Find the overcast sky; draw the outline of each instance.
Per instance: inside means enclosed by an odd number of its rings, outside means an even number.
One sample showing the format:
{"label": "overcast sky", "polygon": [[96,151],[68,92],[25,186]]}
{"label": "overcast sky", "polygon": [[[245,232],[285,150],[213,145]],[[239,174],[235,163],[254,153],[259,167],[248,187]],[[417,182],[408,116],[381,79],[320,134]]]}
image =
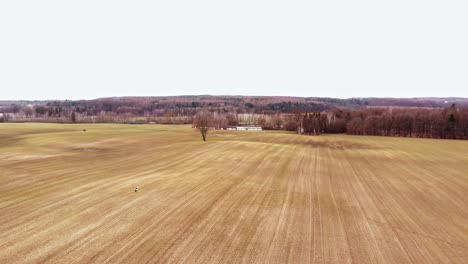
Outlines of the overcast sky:
{"label": "overcast sky", "polygon": [[447,96],[468,97],[468,2],[464,0],[401,0],[383,1],[371,0],[291,1],[260,0],[212,1],[155,1],[83,0],[79,1],[47,0],[0,1],[0,99],[87,99],[112,96],[141,96],[205,94],[318,96],[346,98],[351,97],[410,97]]}

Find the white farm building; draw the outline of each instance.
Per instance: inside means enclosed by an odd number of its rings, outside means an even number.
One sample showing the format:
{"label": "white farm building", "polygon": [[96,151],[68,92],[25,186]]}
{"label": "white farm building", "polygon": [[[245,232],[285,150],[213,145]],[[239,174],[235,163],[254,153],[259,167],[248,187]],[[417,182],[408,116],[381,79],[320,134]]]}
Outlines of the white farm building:
{"label": "white farm building", "polygon": [[262,131],[262,127],[254,126],[238,126],[234,127],[228,127],[227,130],[232,130],[249,131]]}

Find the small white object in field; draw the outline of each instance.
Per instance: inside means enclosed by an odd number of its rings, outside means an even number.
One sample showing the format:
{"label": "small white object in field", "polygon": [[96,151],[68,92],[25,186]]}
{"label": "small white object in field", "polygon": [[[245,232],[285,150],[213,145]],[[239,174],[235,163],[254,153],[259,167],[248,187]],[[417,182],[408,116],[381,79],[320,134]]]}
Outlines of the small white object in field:
{"label": "small white object in field", "polygon": [[138,186],[135,188],[135,192],[138,192],[139,188]]}

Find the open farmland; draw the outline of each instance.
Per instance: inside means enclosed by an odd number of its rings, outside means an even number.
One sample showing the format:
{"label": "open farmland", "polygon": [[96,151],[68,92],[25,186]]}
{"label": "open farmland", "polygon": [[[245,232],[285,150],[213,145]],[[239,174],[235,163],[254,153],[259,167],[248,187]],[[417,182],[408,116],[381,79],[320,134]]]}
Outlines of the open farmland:
{"label": "open farmland", "polygon": [[210,131],[207,142],[202,142],[199,133],[188,126],[118,125],[0,124],[0,263],[119,263],[160,263],[400,263],[468,263],[468,141],[326,135],[317,137],[301,136],[284,132],[264,132]]}

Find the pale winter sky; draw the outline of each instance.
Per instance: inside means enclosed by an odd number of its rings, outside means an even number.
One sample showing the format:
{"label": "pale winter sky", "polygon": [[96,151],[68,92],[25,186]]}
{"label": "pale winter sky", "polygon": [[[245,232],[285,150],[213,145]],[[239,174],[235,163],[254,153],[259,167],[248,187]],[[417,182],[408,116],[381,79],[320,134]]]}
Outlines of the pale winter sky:
{"label": "pale winter sky", "polygon": [[410,97],[449,96],[468,97],[468,2],[464,0],[404,0],[382,1],[370,0],[290,1],[261,0],[213,1],[155,1],[83,0],[79,1],[47,0],[0,1],[0,99],[86,99],[110,96],[136,96],[198,94],[323,96],[330,97]]}

